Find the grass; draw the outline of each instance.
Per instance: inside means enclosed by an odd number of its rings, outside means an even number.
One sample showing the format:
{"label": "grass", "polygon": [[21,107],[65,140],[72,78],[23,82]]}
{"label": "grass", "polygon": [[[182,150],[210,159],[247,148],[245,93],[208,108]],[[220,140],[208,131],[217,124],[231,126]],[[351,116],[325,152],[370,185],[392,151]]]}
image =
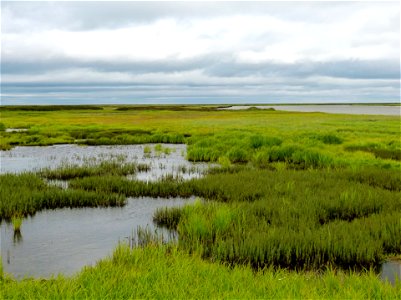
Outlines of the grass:
{"label": "grass", "polygon": [[[117,193],[133,197],[149,196],[154,197],[188,197],[194,195],[219,202],[222,204],[206,203],[194,208],[192,206],[181,212],[176,208],[158,211],[154,217],[158,223],[178,230],[180,242],[185,249],[200,251],[207,257],[232,264],[250,264],[255,267],[276,266],[295,269],[315,269],[329,265],[344,269],[377,267],[387,255],[401,252],[401,226],[399,222],[401,215],[401,180],[399,172],[388,170],[361,170],[357,171],[341,170],[285,170],[277,171],[242,168],[233,173],[225,172],[210,174],[204,178],[181,182],[170,180],[146,183],[138,181],[132,181],[119,177],[90,177],[72,180],[69,186],[88,191],[100,191],[104,193]],[[229,225],[225,231],[212,227],[223,218],[214,214],[229,209],[222,216],[228,216]],[[382,181],[373,178],[388,178]]]}
{"label": "grass", "polygon": [[57,111],[76,110],[101,110],[104,108],[103,107],[92,105],[25,105],[21,106],[2,106],[0,107],[0,111]]}
{"label": "grass", "polygon": [[26,173],[21,175],[5,174],[0,175],[0,220],[11,220],[15,215],[22,216],[33,215],[38,211],[44,209],[49,209],[65,207],[85,207],[108,206],[121,206],[125,204],[125,197],[115,194],[108,194],[97,191],[89,192],[81,190],[75,190],[69,189],[65,190],[55,187],[50,187],[40,178],[33,174]]}
{"label": "grass", "polygon": [[230,267],[206,261],[196,254],[190,255],[174,246],[150,246],[131,250],[126,246],[119,246],[114,252],[112,256],[101,261],[94,267],[88,267],[72,278],[59,277],[48,280],[33,280],[27,279],[19,282],[6,278],[0,282],[3,297],[7,299],[42,298],[69,298],[80,299],[84,298],[97,299],[109,298],[114,299],[143,298],[248,298],[270,298],[279,299],[283,298],[340,299],[400,299],[401,284],[400,280],[394,286],[380,281],[374,272],[368,271],[363,273],[345,272],[332,269],[328,269],[321,273],[307,272],[293,272],[283,269],[275,270],[267,269],[256,272],[246,266]]}
{"label": "grass", "polygon": [[99,163],[86,163],[83,165],[66,164],[56,169],[43,169],[39,172],[42,177],[49,179],[66,180],[74,178],[79,178],[91,176],[113,175],[120,176],[124,176],[137,173],[139,171],[150,171],[150,166],[146,164],[140,163],[129,163],[116,160],[111,160],[109,161],[102,161]]}
{"label": "grass", "polygon": [[[60,107],[39,111],[35,108],[17,109],[1,109],[2,128],[28,128],[27,132],[7,132],[0,130],[0,148],[6,150],[18,145],[47,145],[61,143],[97,145],[155,143],[153,147],[144,147],[144,156],[167,154],[172,150],[161,143],[187,143],[187,160],[219,163],[221,167],[210,170],[203,178],[186,181],[168,177],[156,182],[142,182],[125,178],[126,174],[134,173],[147,167],[120,161],[65,167],[55,170],[42,170],[40,174],[0,175],[0,218],[9,221],[15,215],[26,216],[45,208],[124,205],[126,197],[184,197],[197,196],[206,200],[181,208],[158,209],[153,218],[159,224],[179,232],[178,244],[174,245],[151,244],[132,250],[120,245],[113,255],[92,268],[86,268],[71,278],[60,277],[49,280],[25,280],[17,282],[7,277],[0,282],[5,298],[207,298],[211,297],[240,298],[401,298],[400,281],[394,286],[381,282],[375,273],[382,262],[389,257],[399,256],[401,252],[401,165],[399,154],[401,150],[399,118],[395,116],[334,115],[319,113],[301,113],[259,110],[233,111],[219,111],[212,106],[105,106],[100,110],[82,109],[65,110]],[[69,179],[68,189],[64,190],[46,185],[43,178]]]}
{"label": "grass", "polygon": [[19,232],[22,224],[23,219],[21,217],[17,216],[13,216],[11,219],[12,224],[13,226],[14,232]]}
{"label": "grass", "polygon": [[[35,111],[23,106],[16,110],[0,109],[0,115],[5,128],[28,128],[27,132],[10,132],[0,131],[0,149],[6,150],[18,145],[46,145],[66,143],[97,145],[160,143],[188,143],[187,159],[195,161],[207,161],[218,162],[220,158],[229,158],[233,161],[248,163],[262,160],[262,165],[274,159],[292,161],[296,168],[344,167],[367,166],[396,169],[400,167],[398,155],[401,150],[399,118],[395,116],[340,115],[319,113],[303,113],[259,110],[251,111],[219,111],[214,107],[189,106],[185,113],[175,106],[164,106],[160,109],[156,106],[132,106],[124,111],[115,106],[104,106],[102,110],[61,110]],[[355,146],[368,145],[368,149],[354,151]],[[290,149],[296,149],[297,153],[292,153]],[[373,151],[369,145],[375,145]],[[284,155],[275,157],[279,153]]]}

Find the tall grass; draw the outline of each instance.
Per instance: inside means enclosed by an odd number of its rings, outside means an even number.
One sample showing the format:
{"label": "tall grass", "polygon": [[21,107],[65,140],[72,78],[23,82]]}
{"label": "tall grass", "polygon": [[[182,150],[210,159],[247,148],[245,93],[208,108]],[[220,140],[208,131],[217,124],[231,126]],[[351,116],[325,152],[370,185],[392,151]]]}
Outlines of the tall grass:
{"label": "tall grass", "polygon": [[151,245],[131,250],[126,246],[121,245],[114,252],[112,256],[99,262],[93,267],[88,267],[73,277],[67,278],[61,276],[48,280],[33,280],[27,279],[20,281],[6,279],[0,282],[0,288],[5,299],[19,299],[42,298],[46,299],[65,298],[84,299],[82,298],[99,299],[160,298],[164,299],[177,298],[185,299],[194,298],[241,298],[252,299],[259,298],[290,299],[300,298],[317,299],[398,299],[401,286],[400,280],[393,286],[388,283],[382,283],[374,272],[368,271],[362,273],[346,272],[333,269],[327,269],[320,273],[308,272],[293,272],[283,269],[266,269],[262,271],[255,272],[247,266],[238,266],[231,268],[227,266],[202,260],[197,254],[189,254],[169,245],[155,247]]}
{"label": "tall grass", "polygon": [[[154,243],[133,251],[123,247],[116,249],[114,256],[70,279],[60,278],[44,282],[29,281],[1,283],[6,298],[59,297],[84,298],[126,298],[161,297],[190,298],[228,297],[235,298],[397,298],[400,290],[399,281],[395,288],[380,282],[373,272],[386,256],[401,254],[401,182],[399,154],[401,150],[399,118],[382,116],[352,116],[262,111],[258,110],[231,112],[199,107],[103,107],[102,111],[29,111],[0,110],[2,122],[6,128],[30,128],[27,132],[1,132],[0,148],[5,149],[18,145],[46,145],[58,143],[74,143],[95,145],[153,143],[188,143],[187,160],[217,162],[223,167],[210,171],[204,178],[185,181],[168,178],[155,182],[131,181],[120,176],[135,169],[121,170],[122,166],[105,167],[98,170],[70,169],[41,173],[46,177],[56,176],[71,179],[67,190],[49,187],[37,176],[30,174],[0,176],[0,218],[9,219],[17,214],[26,215],[45,208],[108,205],[123,205],[126,196],[183,197],[197,196],[209,200],[180,208],[159,209],[153,217],[156,222],[179,232],[178,246],[168,246]],[[366,269],[372,271],[355,274],[348,269]],[[164,153],[161,144],[155,152]],[[299,272],[285,271],[281,268],[294,269]],[[305,270],[320,270],[319,274]],[[230,267],[211,262],[222,262]]]}
{"label": "tall grass", "polygon": [[21,228],[22,222],[22,218],[18,216],[13,216],[11,219],[11,221],[13,226],[14,232],[19,232]]}
{"label": "tall grass", "polygon": [[87,163],[83,165],[79,165],[71,164],[63,165],[56,169],[44,169],[40,170],[39,174],[43,177],[49,179],[67,180],[74,178],[80,178],[90,176],[113,175],[119,176],[123,176],[127,175],[134,174],[139,171],[150,171],[150,166],[146,164],[140,163],[133,163],[121,162],[117,160],[103,161],[99,163]]}
{"label": "tall grass", "polygon": [[26,173],[18,175],[8,174],[0,175],[0,220],[4,219],[9,220],[14,216],[22,216],[33,215],[37,211],[43,209],[49,209],[65,207],[85,207],[108,206],[121,206],[125,204],[125,196],[114,194],[108,194],[97,191],[93,191],[89,192],[81,190],[72,190],[70,189],[64,190],[54,187],[47,186],[42,179],[33,174]]}
{"label": "tall grass", "polygon": [[370,143],[372,144],[358,145],[349,145],[345,147],[345,150],[353,152],[356,151],[362,151],[374,154],[376,158],[390,159],[394,160],[401,161],[401,149],[397,148],[394,149],[390,148],[385,148],[381,145]]}
{"label": "tall grass", "polygon": [[[0,148],[6,150],[17,145],[47,145],[63,143],[72,143],[94,145],[138,144],[147,143],[188,143],[187,159],[194,161],[209,161],[216,162],[223,157],[231,157],[232,161],[244,161],[249,162],[262,161],[262,167],[270,167],[272,161],[287,162],[287,166],[295,168],[316,168],[352,166],[366,166],[395,169],[400,168],[399,157],[401,146],[397,138],[400,134],[399,118],[388,116],[353,116],[284,112],[271,112],[263,110],[251,111],[219,111],[216,107],[182,106],[132,106],[119,111],[113,106],[106,106],[99,110],[80,110],[78,106],[71,110],[49,107],[48,111],[23,110],[21,106],[16,110],[0,109],[2,123],[8,128],[30,128],[27,132],[10,132],[0,131],[1,139]],[[293,154],[290,150],[291,146],[302,152]],[[55,122],[49,123],[49,118]]]}
{"label": "tall grass", "polygon": [[178,196],[187,197],[194,195],[225,203],[222,207],[209,204],[198,206],[193,212],[190,208],[158,210],[154,217],[155,221],[170,228],[178,229],[182,245],[186,248],[198,251],[200,249],[208,257],[232,263],[251,264],[256,267],[273,266],[296,268],[317,268],[321,266],[330,265],[343,268],[361,268],[379,265],[385,255],[400,252],[401,228],[398,223],[401,216],[401,183],[399,172],[388,170],[370,170],[370,176],[387,176],[393,187],[390,191],[387,187],[388,181],[377,181],[373,186],[370,181],[364,181],[357,174],[364,174],[364,170],[357,171],[337,170],[313,170],[304,171],[286,170],[278,171],[244,169],[233,173],[222,173],[210,174],[204,178],[181,182],[170,180],[148,183],[127,180],[120,177],[90,177],[74,180],[70,183],[72,187],[90,191],[100,191],[106,193],[119,193],[128,196],[174,197]]}
{"label": "tall grass", "polygon": [[[329,265],[345,269],[352,268],[358,269],[378,266],[386,255],[401,252],[401,228],[400,224],[401,210],[400,192],[389,191],[384,183],[380,187],[355,182],[355,174],[344,171],[266,171],[244,170],[230,174],[218,174],[183,184],[182,189],[186,191],[190,188],[196,195],[222,202],[225,204],[208,203],[181,208],[159,209],[154,216],[154,220],[160,224],[178,230],[180,245],[191,251],[201,251],[204,256],[234,264],[250,264],[257,268],[272,266],[300,269],[313,269],[325,267]],[[392,177],[397,191],[401,186],[398,172],[387,171],[387,177]],[[378,170],[378,175],[384,171]]]}

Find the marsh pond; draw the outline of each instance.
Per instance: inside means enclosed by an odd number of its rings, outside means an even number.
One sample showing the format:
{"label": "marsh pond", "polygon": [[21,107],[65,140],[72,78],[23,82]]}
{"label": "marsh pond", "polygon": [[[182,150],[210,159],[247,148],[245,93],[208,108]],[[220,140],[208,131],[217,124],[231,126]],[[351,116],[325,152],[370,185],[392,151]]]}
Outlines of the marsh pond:
{"label": "marsh pond", "polygon": [[[152,221],[153,214],[157,208],[179,206],[189,203],[195,199],[169,198],[170,199],[142,197],[143,198],[128,198],[126,205],[119,207],[93,208],[64,208],[37,212],[34,216],[25,218],[22,222],[21,233],[15,234],[11,223],[1,222],[1,249],[4,271],[18,278],[29,276],[48,277],[62,273],[68,275],[78,272],[83,266],[95,264],[99,260],[111,254],[119,242],[128,242],[133,236],[135,230],[140,226],[154,232],[156,230],[166,241],[174,237],[173,233],[162,228],[158,228]],[[60,145],[41,147],[32,146],[28,147],[16,147],[9,151],[1,151],[1,173],[18,173],[48,169],[54,170],[59,167],[71,165],[81,166],[90,163],[97,163],[115,159],[128,162],[137,162],[148,166],[146,170],[127,177],[143,181],[155,181],[167,176],[185,180],[202,176],[203,172],[208,168],[208,163],[192,163],[185,160],[186,145],[154,144],[146,145],[112,146],[92,146]],[[49,184],[58,185],[65,187],[66,182],[61,181],[50,181]]]}

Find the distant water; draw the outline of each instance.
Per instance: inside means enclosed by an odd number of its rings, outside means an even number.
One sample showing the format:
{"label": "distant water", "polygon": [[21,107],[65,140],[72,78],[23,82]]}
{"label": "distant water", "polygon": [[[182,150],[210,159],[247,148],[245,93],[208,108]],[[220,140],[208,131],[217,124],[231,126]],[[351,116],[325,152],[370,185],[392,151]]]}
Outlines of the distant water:
{"label": "distant water", "polygon": [[[26,171],[38,171],[43,168],[49,168],[54,169],[63,165],[82,165],[86,162],[98,162],[112,160],[122,156],[126,162],[133,162],[144,163],[150,166],[151,170],[144,172],[138,172],[133,177],[138,180],[147,181],[152,181],[157,180],[169,175],[186,179],[199,178],[210,165],[206,163],[196,163],[190,162],[185,159],[186,151],[186,145],[182,144],[163,144],[164,149],[169,147],[171,154],[158,153],[154,151],[155,144],[129,145],[97,146],[82,146],[71,144],[64,145],[42,146],[19,146],[7,151],[0,151],[0,173],[20,173]],[[148,154],[144,153],[145,146],[153,150]]]}
{"label": "distant water", "polygon": [[251,107],[255,107],[259,109],[266,109],[273,108],[276,110],[288,111],[305,112],[318,112],[331,113],[346,114],[369,115],[388,115],[401,116],[401,106],[391,106],[377,105],[373,106],[365,105],[302,105],[274,106],[265,105],[261,106],[257,105],[250,105],[248,106],[234,106],[227,108],[222,108],[222,110],[243,110],[247,109]]}

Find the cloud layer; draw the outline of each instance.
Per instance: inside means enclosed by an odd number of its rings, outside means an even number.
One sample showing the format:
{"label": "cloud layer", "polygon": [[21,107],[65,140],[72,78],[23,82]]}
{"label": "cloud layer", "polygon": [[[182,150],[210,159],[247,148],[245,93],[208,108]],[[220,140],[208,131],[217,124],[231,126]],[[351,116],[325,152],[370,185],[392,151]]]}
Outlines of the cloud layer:
{"label": "cloud layer", "polygon": [[282,2],[203,2],[12,2],[2,1],[2,19],[1,62],[2,104],[41,103],[180,103],[340,102],[391,102],[400,100],[400,6],[399,2]]}

